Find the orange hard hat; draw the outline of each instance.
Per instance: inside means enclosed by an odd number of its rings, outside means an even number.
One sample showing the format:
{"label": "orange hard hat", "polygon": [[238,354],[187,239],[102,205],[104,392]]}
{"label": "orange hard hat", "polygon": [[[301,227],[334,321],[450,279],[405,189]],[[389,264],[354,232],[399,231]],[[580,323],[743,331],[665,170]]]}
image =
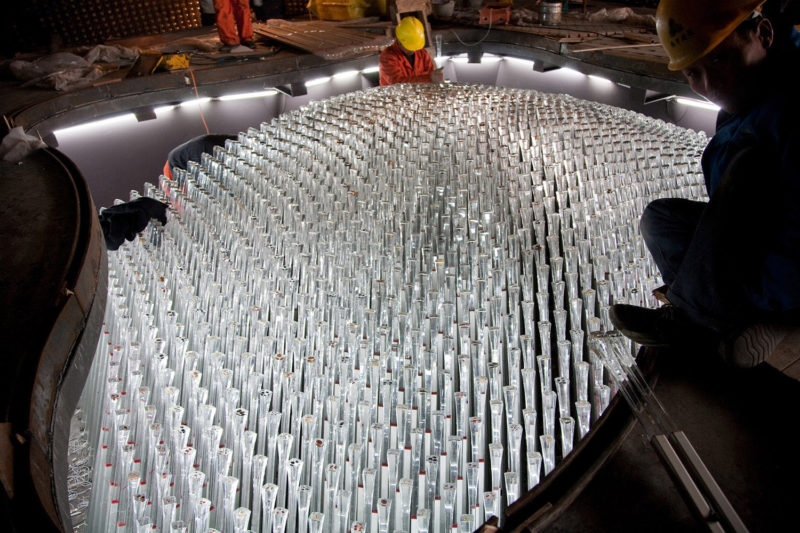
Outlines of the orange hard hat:
{"label": "orange hard hat", "polygon": [[728,36],[764,2],[764,0],[661,0],[656,11],[656,27],[659,38],[670,59],[668,67],[671,70],[682,70],[707,54]]}

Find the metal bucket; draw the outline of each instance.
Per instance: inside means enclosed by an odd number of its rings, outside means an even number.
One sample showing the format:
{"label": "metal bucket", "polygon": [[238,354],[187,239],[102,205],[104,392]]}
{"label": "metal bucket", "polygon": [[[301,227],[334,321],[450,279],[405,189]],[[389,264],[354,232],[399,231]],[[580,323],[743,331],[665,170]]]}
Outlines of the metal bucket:
{"label": "metal bucket", "polygon": [[539,20],[540,24],[550,26],[556,26],[561,23],[562,3],[560,2],[541,2],[539,6]]}

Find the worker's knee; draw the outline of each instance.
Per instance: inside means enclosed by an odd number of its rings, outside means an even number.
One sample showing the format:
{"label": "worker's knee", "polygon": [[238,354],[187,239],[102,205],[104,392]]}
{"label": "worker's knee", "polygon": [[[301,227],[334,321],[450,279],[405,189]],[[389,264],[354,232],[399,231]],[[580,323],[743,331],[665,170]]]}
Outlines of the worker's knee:
{"label": "worker's knee", "polygon": [[640,219],[639,228],[645,243],[652,243],[660,234],[665,226],[664,222],[669,212],[668,205],[670,199],[658,199],[649,203],[646,207]]}

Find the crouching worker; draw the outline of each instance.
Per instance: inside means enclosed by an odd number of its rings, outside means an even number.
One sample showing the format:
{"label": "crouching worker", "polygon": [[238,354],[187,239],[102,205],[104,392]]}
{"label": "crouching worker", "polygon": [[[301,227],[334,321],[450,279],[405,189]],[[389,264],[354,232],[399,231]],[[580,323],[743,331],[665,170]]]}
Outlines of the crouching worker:
{"label": "crouching worker", "polygon": [[664,295],[669,304],[656,310],[626,305],[611,306],[611,322],[624,334],[641,345],[682,347],[695,346],[719,348],[722,357],[740,368],[758,365],[800,324],[800,136],[800,105],[795,84],[785,77],[800,66],[800,36],[789,25],[785,35],[774,30],[782,26],[772,22],[758,10],[761,0],[661,0],[656,15],[658,37],[670,57],[669,69],[682,71],[694,91],[722,107],[716,132],[701,158],[709,202],[672,198],[657,199],[646,207],[641,220],[641,232],[666,284]]}
{"label": "crouching worker", "polygon": [[395,29],[396,42],[383,50],[380,55],[379,66],[379,77],[381,86],[403,83],[434,83],[443,81],[443,74],[442,69],[436,69],[431,57],[425,49],[425,32],[422,22],[414,16],[407,16],[402,19]]}

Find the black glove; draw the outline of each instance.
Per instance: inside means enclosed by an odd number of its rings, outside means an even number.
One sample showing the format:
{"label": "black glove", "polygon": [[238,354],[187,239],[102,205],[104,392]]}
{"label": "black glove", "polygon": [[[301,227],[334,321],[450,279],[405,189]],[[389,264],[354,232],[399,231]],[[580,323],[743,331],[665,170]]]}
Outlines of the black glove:
{"label": "black glove", "polygon": [[166,210],[168,205],[148,197],[140,197],[135,200],[103,209],[99,217],[108,250],[116,250],[126,240],[130,241],[134,239],[136,234],[144,230],[151,219],[155,218],[163,224],[167,224]]}

